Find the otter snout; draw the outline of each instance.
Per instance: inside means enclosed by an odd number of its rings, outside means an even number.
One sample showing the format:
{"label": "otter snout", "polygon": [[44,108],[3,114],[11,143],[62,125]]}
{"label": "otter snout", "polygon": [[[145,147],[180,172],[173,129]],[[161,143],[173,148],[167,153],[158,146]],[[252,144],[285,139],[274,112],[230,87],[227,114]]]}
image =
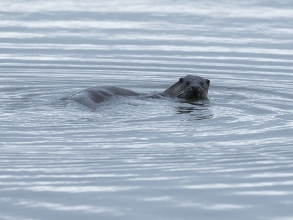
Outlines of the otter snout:
{"label": "otter snout", "polygon": [[191,96],[197,97],[197,98],[201,96],[202,95],[201,91],[201,87],[198,85],[192,85],[191,88],[191,93],[192,95]]}
{"label": "otter snout", "polygon": [[199,92],[197,91],[201,88],[197,85],[192,85],[191,87],[194,92]]}
{"label": "otter snout", "polygon": [[180,78],[179,81],[165,91],[164,94],[168,95],[172,97],[175,97],[187,99],[202,99],[207,98],[207,95],[209,87],[210,81],[207,79],[197,76],[188,75],[183,78]]}

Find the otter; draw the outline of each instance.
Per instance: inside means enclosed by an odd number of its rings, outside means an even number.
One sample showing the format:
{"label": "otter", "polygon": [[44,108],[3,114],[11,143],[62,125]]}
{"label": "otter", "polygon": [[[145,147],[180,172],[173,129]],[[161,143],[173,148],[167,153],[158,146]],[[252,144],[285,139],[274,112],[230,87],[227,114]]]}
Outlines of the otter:
{"label": "otter", "polygon": [[109,99],[114,96],[137,96],[141,94],[130,90],[114,86],[97,86],[95,87],[91,87],[80,91],[76,93],[72,96],[69,98],[92,109],[96,109],[96,104]]}
{"label": "otter", "polygon": [[[191,100],[195,100],[206,99],[207,97],[210,81],[209,79],[206,79],[199,76],[188,75],[183,78],[180,78],[179,81],[158,95],[163,96],[175,98],[176,97],[182,99]],[[70,99],[71,99],[92,109],[96,109],[96,104],[109,99],[114,96],[138,96],[142,94],[130,90],[118,87],[112,86],[97,86],[95,87],[91,87],[80,91],[71,96]]]}
{"label": "otter", "polygon": [[180,78],[179,81],[164,91],[161,95],[166,96],[174,97],[191,100],[203,99],[207,98],[208,91],[210,83],[210,80],[197,76],[188,75],[183,78]]}

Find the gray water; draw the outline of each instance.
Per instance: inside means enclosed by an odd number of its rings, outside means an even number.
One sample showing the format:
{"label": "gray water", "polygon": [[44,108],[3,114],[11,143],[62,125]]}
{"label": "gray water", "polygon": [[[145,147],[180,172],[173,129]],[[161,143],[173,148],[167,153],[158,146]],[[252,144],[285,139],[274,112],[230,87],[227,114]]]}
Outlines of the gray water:
{"label": "gray water", "polygon": [[[0,216],[0,220],[80,219],[171,220],[194,219],[293,220],[293,101],[293,1],[268,1],[257,0],[236,1],[228,0],[212,1],[171,0],[151,1],[85,0],[81,1],[59,0],[44,1],[0,0]],[[209,101],[188,103],[168,98],[155,99],[130,97],[114,98],[98,105],[95,111],[67,99],[76,92],[95,85],[113,85],[149,94],[161,92],[187,74],[198,75],[210,79]]]}

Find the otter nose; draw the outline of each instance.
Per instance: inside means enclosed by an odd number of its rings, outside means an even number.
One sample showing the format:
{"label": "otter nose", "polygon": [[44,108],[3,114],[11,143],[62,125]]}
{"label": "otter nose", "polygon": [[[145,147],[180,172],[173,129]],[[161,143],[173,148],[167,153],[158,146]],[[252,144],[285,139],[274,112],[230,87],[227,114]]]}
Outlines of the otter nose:
{"label": "otter nose", "polygon": [[195,91],[198,91],[199,90],[199,86],[194,85],[190,87]]}

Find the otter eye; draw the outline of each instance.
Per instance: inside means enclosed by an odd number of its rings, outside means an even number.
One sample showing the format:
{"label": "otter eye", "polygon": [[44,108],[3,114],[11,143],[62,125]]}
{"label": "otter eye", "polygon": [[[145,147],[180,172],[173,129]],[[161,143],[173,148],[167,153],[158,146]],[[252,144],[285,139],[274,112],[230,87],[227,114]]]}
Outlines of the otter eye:
{"label": "otter eye", "polygon": [[188,80],[186,83],[186,86],[189,86],[190,84],[190,82]]}
{"label": "otter eye", "polygon": [[180,78],[179,81],[181,83],[185,80],[182,78]]}
{"label": "otter eye", "polygon": [[204,84],[205,83],[201,82],[201,86],[204,86]]}
{"label": "otter eye", "polygon": [[208,79],[206,79],[206,83],[209,85],[210,84],[210,80]]}

